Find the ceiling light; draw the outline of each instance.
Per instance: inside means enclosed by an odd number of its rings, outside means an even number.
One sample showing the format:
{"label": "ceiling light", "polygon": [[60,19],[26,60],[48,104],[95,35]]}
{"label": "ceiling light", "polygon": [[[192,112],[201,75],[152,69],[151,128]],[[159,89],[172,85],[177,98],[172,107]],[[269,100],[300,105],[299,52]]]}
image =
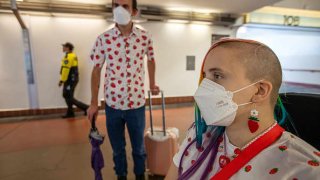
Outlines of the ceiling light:
{"label": "ceiling light", "polygon": [[221,11],[209,9],[194,8],[180,7],[172,7],[170,8],[165,8],[169,11],[173,11],[188,12],[202,13],[205,14],[218,13]]}
{"label": "ceiling light", "polygon": [[167,22],[172,23],[189,23],[189,21],[188,20],[184,20],[172,19],[168,19]]}
{"label": "ceiling light", "polygon": [[192,21],[192,24],[207,25],[212,25],[212,22],[204,21]]}

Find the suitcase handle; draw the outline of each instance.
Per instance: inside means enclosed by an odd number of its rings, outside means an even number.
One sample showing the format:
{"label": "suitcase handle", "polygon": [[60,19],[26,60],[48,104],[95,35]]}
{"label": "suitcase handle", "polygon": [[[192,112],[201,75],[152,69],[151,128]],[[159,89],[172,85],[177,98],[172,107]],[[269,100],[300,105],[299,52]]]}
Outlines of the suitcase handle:
{"label": "suitcase handle", "polygon": [[91,128],[94,132],[95,131],[97,130],[95,122],[96,120],[96,118],[97,117],[93,116],[91,124]]}
{"label": "suitcase handle", "polygon": [[[163,124],[162,122],[163,126],[163,132],[164,136],[166,136],[166,132],[165,119],[165,103],[164,94],[162,90],[159,92],[161,93],[162,105],[162,116]],[[152,136],[154,132],[153,127],[152,109],[152,103],[151,92],[149,89],[148,93],[149,101],[149,106],[150,122],[151,134]]]}

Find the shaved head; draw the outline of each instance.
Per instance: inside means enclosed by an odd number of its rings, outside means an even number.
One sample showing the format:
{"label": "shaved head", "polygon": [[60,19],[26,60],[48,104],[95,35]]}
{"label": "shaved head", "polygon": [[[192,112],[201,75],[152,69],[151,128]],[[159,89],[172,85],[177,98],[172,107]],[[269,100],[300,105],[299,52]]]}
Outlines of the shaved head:
{"label": "shaved head", "polygon": [[235,54],[238,60],[245,70],[246,76],[250,81],[255,82],[263,79],[272,82],[273,88],[271,94],[271,105],[275,105],[278,95],[279,90],[282,80],[282,71],[281,66],[279,60],[274,52],[270,48],[263,44],[243,42],[237,41],[239,42],[226,42],[222,43],[217,47],[227,48],[231,50],[231,52]]}

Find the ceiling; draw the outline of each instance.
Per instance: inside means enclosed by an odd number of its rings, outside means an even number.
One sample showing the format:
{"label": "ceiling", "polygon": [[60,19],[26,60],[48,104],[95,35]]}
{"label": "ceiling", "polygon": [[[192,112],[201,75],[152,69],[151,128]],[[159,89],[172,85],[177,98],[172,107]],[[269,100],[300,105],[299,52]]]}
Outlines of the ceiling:
{"label": "ceiling", "polygon": [[291,8],[298,9],[311,10],[320,11],[320,0],[283,0],[279,2],[274,4],[274,6],[281,7]]}
{"label": "ceiling", "polygon": [[[148,6],[177,11],[195,12],[204,13],[219,13],[238,14],[238,15],[251,12],[262,7],[267,6],[271,6],[291,8],[299,9],[312,10],[320,11],[320,0],[138,0],[139,7]],[[31,2],[36,2],[59,3],[68,2],[75,3],[80,3],[100,5],[110,5],[112,0],[18,0],[16,1]]]}
{"label": "ceiling", "polygon": [[[209,13],[224,13],[241,14],[249,12],[265,6],[272,5],[281,0],[138,0],[139,6],[152,6],[169,9],[185,11],[191,11]],[[48,2],[71,2],[79,3],[102,4],[111,4],[111,0],[41,0],[41,2],[47,1]],[[32,2],[36,0],[23,0],[26,2]]]}
{"label": "ceiling", "polygon": [[[177,10],[190,11],[206,12],[229,13],[240,14],[250,12],[264,6],[271,6],[291,8],[299,9],[312,10],[320,11],[320,0],[138,0],[139,5],[153,6]],[[103,4],[110,4],[112,0],[41,0],[43,1],[47,1],[51,2],[58,1],[76,2],[80,3]]]}
{"label": "ceiling", "polygon": [[[222,25],[226,26],[234,24],[237,18],[244,14],[251,12],[266,6],[270,6],[292,8],[299,9],[320,11],[320,0],[137,0],[139,5],[140,13],[139,19],[146,19],[152,21],[163,21],[169,19],[175,19],[191,21],[201,21],[210,22],[217,25]],[[112,17],[111,0],[15,0],[20,1],[18,5],[19,9],[24,12],[42,12],[51,14],[64,13],[74,14],[95,15],[107,17]],[[10,1],[6,0],[0,0],[0,9],[10,10]]]}

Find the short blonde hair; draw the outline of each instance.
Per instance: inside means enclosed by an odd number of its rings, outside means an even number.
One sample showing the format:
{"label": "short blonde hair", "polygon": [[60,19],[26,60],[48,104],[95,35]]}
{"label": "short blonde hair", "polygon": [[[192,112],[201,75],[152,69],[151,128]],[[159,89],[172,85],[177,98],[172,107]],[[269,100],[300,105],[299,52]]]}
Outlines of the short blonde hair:
{"label": "short blonde hair", "polygon": [[258,42],[256,43],[241,41],[228,41],[220,44],[218,47],[230,48],[234,53],[236,53],[239,58],[238,59],[245,69],[246,71],[246,76],[251,82],[257,81],[262,79],[272,82],[273,88],[271,94],[271,105],[275,105],[278,97],[279,91],[282,81],[282,70],[280,62],[278,58],[274,52],[267,46]]}

